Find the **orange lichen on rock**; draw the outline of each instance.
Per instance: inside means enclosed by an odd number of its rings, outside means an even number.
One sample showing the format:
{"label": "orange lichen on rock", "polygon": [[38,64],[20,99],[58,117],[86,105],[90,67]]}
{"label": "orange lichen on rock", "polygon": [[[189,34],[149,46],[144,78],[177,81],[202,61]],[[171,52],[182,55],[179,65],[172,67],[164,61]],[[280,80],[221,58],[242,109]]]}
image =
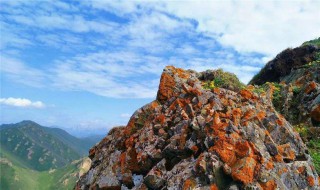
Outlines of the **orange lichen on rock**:
{"label": "orange lichen on rock", "polygon": [[294,160],[295,158],[295,150],[294,152],[289,143],[287,143],[287,144],[279,145],[277,148],[280,155],[284,158],[290,160]]}
{"label": "orange lichen on rock", "polygon": [[255,168],[257,163],[255,162],[257,161],[250,157],[246,157],[239,160],[231,167],[232,171],[231,175],[234,180],[239,181],[245,184],[249,184],[249,183],[253,182],[254,178]]}
{"label": "orange lichen on rock", "polygon": [[315,185],[315,180],[312,176],[308,176],[307,178],[308,184],[311,188],[312,187]]}
{"label": "orange lichen on rock", "polygon": [[264,190],[274,190],[278,187],[277,186],[274,180],[269,180],[268,182],[264,183],[260,183],[260,184],[263,189]]}
{"label": "orange lichen on rock", "polygon": [[176,84],[176,83],[173,77],[170,75],[166,73],[163,73],[160,80],[159,90],[158,91],[157,98],[160,102],[164,102],[169,99],[173,96],[174,96],[174,92],[173,90]]}
{"label": "orange lichen on rock", "polygon": [[168,66],[165,68],[172,70],[173,74],[177,74],[179,77],[180,78],[186,79],[189,78],[190,74],[184,70],[180,68],[176,68],[173,66]]}
{"label": "orange lichen on rock", "polygon": [[179,145],[180,149],[183,149],[185,145],[187,136],[188,128],[188,126],[186,125],[182,127],[180,138],[180,142]]}
{"label": "orange lichen on rock", "polygon": [[191,149],[195,154],[197,152],[199,148],[195,145],[191,147]]}
{"label": "orange lichen on rock", "polygon": [[237,157],[241,158],[245,157],[250,156],[251,153],[252,155],[252,151],[250,146],[248,142],[249,141],[245,141],[243,142],[240,141],[236,143],[235,149]]}
{"label": "orange lichen on rock", "polygon": [[159,102],[155,100],[150,103],[150,108],[154,110],[156,108],[159,106]]}
{"label": "orange lichen on rock", "polygon": [[220,94],[221,90],[220,92],[220,88],[216,87],[213,89],[213,92],[216,94]]}
{"label": "orange lichen on rock", "polygon": [[244,120],[248,120],[253,116],[255,112],[251,109],[246,112],[245,113],[243,117]]}
{"label": "orange lichen on rock", "polygon": [[219,190],[219,189],[216,184],[212,184],[211,186],[210,184],[210,190]]}
{"label": "orange lichen on rock", "polygon": [[121,153],[120,157],[120,161],[121,173],[125,173],[125,168],[126,170],[125,166],[126,162],[126,152],[122,152],[124,153]]}
{"label": "orange lichen on rock", "polygon": [[165,115],[163,114],[158,115],[155,119],[155,121],[159,122],[160,124],[164,124],[165,122]]}
{"label": "orange lichen on rock", "polygon": [[240,122],[241,113],[241,109],[240,108],[236,108],[232,110],[232,114],[233,122],[235,126],[238,126]]}
{"label": "orange lichen on rock", "polygon": [[311,112],[310,114],[311,118],[319,122],[320,122],[320,104],[318,104]]}
{"label": "orange lichen on rock", "polygon": [[133,147],[134,143],[134,139],[135,140],[133,136],[129,137],[131,138],[126,139],[125,144],[126,148]]}
{"label": "orange lichen on rock", "polygon": [[279,176],[280,175],[282,175],[284,173],[288,172],[288,169],[285,167],[283,168],[278,171]]}
{"label": "orange lichen on rock", "polygon": [[135,118],[130,118],[130,119],[126,127],[125,126],[124,134],[127,136],[131,135],[131,133],[135,130],[133,130],[135,127]]}
{"label": "orange lichen on rock", "polygon": [[274,165],[272,161],[268,161],[270,162],[267,162],[265,167],[266,167],[267,170],[270,170],[274,168]]}
{"label": "orange lichen on rock", "polygon": [[266,116],[266,112],[264,111],[262,111],[258,113],[257,116],[256,116],[259,121],[262,121]]}
{"label": "orange lichen on rock", "polygon": [[225,141],[227,140],[218,140],[214,146],[213,145],[213,150],[218,153],[222,161],[223,161],[229,165],[232,165],[237,161],[235,152],[234,147],[233,145],[227,142]]}
{"label": "orange lichen on rock", "polygon": [[196,185],[197,184],[195,180],[193,179],[187,179],[184,183],[182,189],[185,190],[192,190]]}
{"label": "orange lichen on rock", "polygon": [[283,157],[280,155],[278,154],[274,156],[274,160],[277,162],[283,162]]}
{"label": "orange lichen on rock", "polygon": [[253,98],[254,97],[251,91],[244,89],[240,91],[240,95],[244,98],[248,100]]}
{"label": "orange lichen on rock", "polygon": [[317,86],[316,82],[313,81],[309,83],[305,90],[305,93],[308,94],[314,90]]}
{"label": "orange lichen on rock", "polygon": [[279,126],[283,126],[284,125],[284,121],[281,117],[280,119],[277,119],[276,121]]}
{"label": "orange lichen on rock", "polygon": [[298,171],[300,174],[304,173],[306,169],[305,166],[300,166],[299,168],[298,166]]}

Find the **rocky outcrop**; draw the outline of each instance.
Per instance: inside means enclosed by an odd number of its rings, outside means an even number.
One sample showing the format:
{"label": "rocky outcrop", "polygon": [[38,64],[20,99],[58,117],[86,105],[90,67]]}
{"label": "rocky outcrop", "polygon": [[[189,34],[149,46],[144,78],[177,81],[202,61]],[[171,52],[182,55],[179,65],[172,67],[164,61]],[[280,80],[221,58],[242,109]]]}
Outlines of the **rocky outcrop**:
{"label": "rocky outcrop", "polygon": [[319,189],[319,179],[307,150],[299,135],[293,131],[291,124],[281,115],[274,108],[271,101],[272,87],[265,93],[257,94],[251,85],[237,92],[222,88],[204,89],[203,82],[197,73],[169,66],[164,69],[161,77],[157,99],[141,108],[134,113],[126,126],[112,129],[102,141],[90,150],[91,168],[78,182],[75,189],[227,189]]}
{"label": "rocky outcrop", "polygon": [[[279,56],[272,61],[259,73],[254,77],[251,83],[255,85],[265,82],[265,84],[256,86],[254,87],[262,89],[267,85],[271,85],[274,87],[273,98],[273,104],[277,111],[283,115],[293,126],[294,130],[298,131],[306,144],[310,153],[314,160],[316,170],[320,174],[320,48],[320,38],[306,42],[300,47],[293,49],[291,53],[293,55],[297,55],[298,57],[294,59],[295,64],[287,64],[287,62],[280,59]],[[268,68],[271,68],[270,64],[276,65],[276,61],[280,65],[273,67],[278,69],[280,72],[281,68],[286,68],[286,72],[284,72],[280,75],[277,74],[276,81],[270,73],[266,75]],[[312,54],[299,54],[294,53],[295,50],[308,49],[315,49]],[[275,70],[269,69],[274,73],[277,69]],[[311,59],[311,55],[314,57]]]}
{"label": "rocky outcrop", "polygon": [[283,77],[289,74],[290,74],[291,70],[298,67],[302,66],[317,59],[317,54],[319,54],[320,52],[320,47],[319,47],[315,45],[305,45],[292,49],[288,48],[279,54],[272,60],[266,64],[266,66],[250,81],[250,85],[251,84],[261,85],[267,82],[280,82],[281,77]]}
{"label": "rocky outcrop", "polygon": [[280,88],[280,92],[282,99],[287,103],[281,104],[280,103],[278,108],[280,112],[282,112],[287,120],[294,125],[298,124],[303,123],[311,127],[320,127],[320,61],[304,65],[304,66],[293,70],[290,74],[282,78],[281,79]]}

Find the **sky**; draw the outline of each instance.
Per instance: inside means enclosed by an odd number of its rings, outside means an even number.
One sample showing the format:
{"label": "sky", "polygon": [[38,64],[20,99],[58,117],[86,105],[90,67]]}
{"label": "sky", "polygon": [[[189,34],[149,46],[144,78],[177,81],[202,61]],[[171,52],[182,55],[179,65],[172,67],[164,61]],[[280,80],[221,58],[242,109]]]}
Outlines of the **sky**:
{"label": "sky", "polygon": [[285,48],[300,46],[303,42],[320,37],[320,1],[204,1],[200,0],[162,1],[149,1],[89,0],[83,1],[71,0],[67,1],[57,0],[0,0],[0,74],[1,80],[0,115],[0,123],[15,123],[24,120],[32,120],[46,126],[59,126],[76,135],[104,134],[114,126],[125,125],[135,110],[155,99],[162,70],[167,65],[200,71],[220,68],[236,74],[242,82],[246,83],[270,60]]}

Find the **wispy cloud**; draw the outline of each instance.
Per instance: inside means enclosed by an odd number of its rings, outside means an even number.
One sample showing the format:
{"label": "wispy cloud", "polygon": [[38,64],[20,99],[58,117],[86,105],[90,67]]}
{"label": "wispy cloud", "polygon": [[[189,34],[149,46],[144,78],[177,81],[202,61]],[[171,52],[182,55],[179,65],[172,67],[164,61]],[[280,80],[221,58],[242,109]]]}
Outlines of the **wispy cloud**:
{"label": "wispy cloud", "polygon": [[17,82],[22,83],[29,86],[40,87],[45,86],[45,80],[46,76],[45,71],[33,68],[24,63],[23,61],[9,57],[5,56],[1,56],[0,59],[0,71],[10,79],[13,81]]}
{"label": "wispy cloud", "polygon": [[7,98],[0,98],[0,104],[11,106],[19,107],[40,108],[44,108],[45,106],[45,104],[44,103],[40,101],[36,101],[32,102],[31,100],[23,98],[14,98],[11,97]]}
{"label": "wispy cloud", "polygon": [[[148,2],[140,1],[99,1],[92,0],[70,3],[59,1],[47,1],[36,4],[34,0],[30,4],[23,1],[5,2],[1,24],[5,29],[3,34],[11,40],[1,40],[1,46],[5,53],[1,58],[1,70],[10,80],[32,86],[70,91],[84,91],[103,96],[118,98],[151,98],[155,97],[161,72],[166,65],[170,65],[199,71],[220,68],[236,74],[242,82],[248,82],[253,75],[258,72],[265,62],[270,59],[277,53],[288,46],[296,46],[307,40],[314,38],[320,30],[320,20],[314,18],[319,15],[317,8],[319,1],[296,2],[284,3],[273,1],[266,3],[259,1],[245,1],[240,2],[226,1],[221,2],[211,1],[166,1],[160,2],[152,1]],[[35,48],[44,52],[48,50],[55,57],[42,59],[43,63],[38,63],[36,58],[23,59],[29,55],[24,53],[17,57],[17,51],[22,52],[30,47]],[[80,11],[81,7],[89,10],[85,13]],[[15,59],[7,52],[14,52]]]}

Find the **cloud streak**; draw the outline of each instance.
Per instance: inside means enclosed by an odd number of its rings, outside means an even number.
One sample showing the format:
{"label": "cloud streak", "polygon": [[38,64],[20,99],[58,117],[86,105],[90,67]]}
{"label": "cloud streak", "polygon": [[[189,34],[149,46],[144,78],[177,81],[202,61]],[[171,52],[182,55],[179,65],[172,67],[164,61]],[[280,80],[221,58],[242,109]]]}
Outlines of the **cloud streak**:
{"label": "cloud streak", "polygon": [[44,108],[45,106],[45,104],[44,103],[40,101],[36,101],[32,102],[31,100],[23,98],[16,98],[11,97],[7,98],[0,98],[0,104],[4,105],[17,107],[32,108]]}

